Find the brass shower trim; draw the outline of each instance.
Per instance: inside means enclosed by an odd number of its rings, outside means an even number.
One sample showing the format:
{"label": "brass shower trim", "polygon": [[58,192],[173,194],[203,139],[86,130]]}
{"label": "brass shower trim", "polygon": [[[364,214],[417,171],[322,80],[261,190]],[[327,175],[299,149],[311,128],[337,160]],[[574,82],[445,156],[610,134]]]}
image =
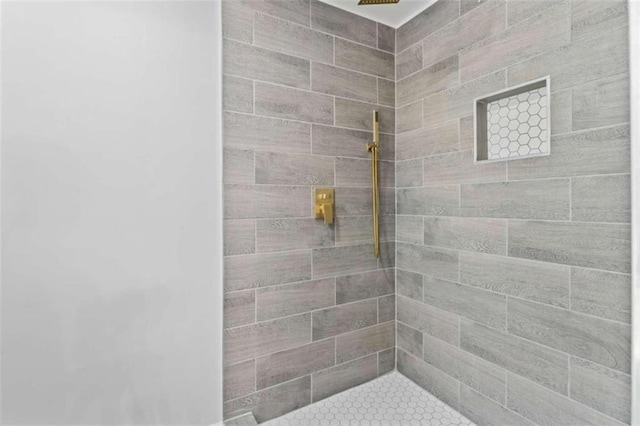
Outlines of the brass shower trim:
{"label": "brass shower trim", "polygon": [[378,159],[379,137],[379,124],[378,111],[374,110],[373,113],[373,142],[368,144],[367,145],[367,150],[372,154],[372,194],[373,216],[373,231],[374,255],[377,259],[380,254],[379,231],[379,201],[378,178]]}

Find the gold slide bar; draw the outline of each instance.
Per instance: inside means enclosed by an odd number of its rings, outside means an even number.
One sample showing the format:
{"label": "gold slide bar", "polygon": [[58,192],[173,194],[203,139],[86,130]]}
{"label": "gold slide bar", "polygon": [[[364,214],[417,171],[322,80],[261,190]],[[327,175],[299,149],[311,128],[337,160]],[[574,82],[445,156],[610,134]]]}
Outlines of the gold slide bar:
{"label": "gold slide bar", "polygon": [[378,179],[378,158],[379,136],[379,128],[378,113],[375,109],[373,112],[373,143],[367,144],[367,149],[372,155],[372,171],[373,221],[374,256],[378,258],[380,254],[379,231],[379,202]]}

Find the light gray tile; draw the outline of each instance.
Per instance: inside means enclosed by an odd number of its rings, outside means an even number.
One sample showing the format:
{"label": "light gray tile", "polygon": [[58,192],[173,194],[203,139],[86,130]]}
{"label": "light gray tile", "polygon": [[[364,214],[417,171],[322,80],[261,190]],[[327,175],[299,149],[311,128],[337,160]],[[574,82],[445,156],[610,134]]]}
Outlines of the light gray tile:
{"label": "light gray tile", "polygon": [[[459,151],[474,151],[474,119],[473,115],[468,117],[464,117],[459,119]],[[481,165],[476,164],[476,168]],[[471,158],[473,158],[473,154],[471,154]]]}
{"label": "light gray tile", "polygon": [[425,104],[423,122],[423,126],[431,126],[439,124],[445,121],[469,116],[473,114],[473,99],[505,88],[505,71],[498,71],[498,72],[484,76],[456,87],[434,94],[425,100]]}
{"label": "light gray tile", "polygon": [[397,296],[397,320],[415,329],[449,343],[457,346],[459,343],[459,322],[457,316],[448,312],[440,310],[420,302],[401,296]]}
{"label": "light gray tile", "polygon": [[333,227],[327,225],[321,220],[317,220],[313,218],[303,219],[279,219],[259,220],[256,224],[256,240],[257,252],[266,252],[332,246],[334,245],[334,232]]}
{"label": "light gray tile", "polygon": [[[372,209],[372,197],[370,188],[355,188],[339,187],[335,189],[336,217],[348,216],[371,215]],[[379,190],[379,207],[381,215],[391,215],[395,214],[395,189],[382,187]]]}
{"label": "light gray tile", "polygon": [[255,392],[255,360],[252,359],[247,361],[224,366],[224,400],[226,401]]}
{"label": "light gray tile", "polygon": [[628,26],[622,27],[611,27],[598,38],[598,42],[588,39],[575,41],[571,44],[531,58],[509,67],[508,72],[508,82],[509,86],[520,84],[549,74],[552,82],[551,87],[554,92],[603,78],[628,72],[629,63],[628,36]]}
{"label": "light gray tile", "polygon": [[396,79],[399,80],[404,78],[423,68],[423,58],[422,43],[419,43],[404,51],[396,55]]}
{"label": "light gray tile", "polygon": [[[240,0],[242,5],[260,12],[303,25],[309,26],[309,0]],[[235,2],[236,0],[231,0]]]}
{"label": "light gray tile", "polygon": [[390,268],[396,266],[395,261],[395,251],[396,253],[395,245],[395,241],[388,241],[384,242],[381,242],[380,246],[379,267],[382,268]]}
{"label": "light gray tile", "polygon": [[294,251],[290,252],[242,255],[224,258],[225,274],[225,291],[235,291],[307,280],[311,278],[311,257],[309,251]]}
{"label": "light gray tile", "polygon": [[378,104],[394,107],[395,105],[395,82],[391,80],[381,79],[383,78],[378,78]]}
{"label": "light gray tile", "polygon": [[[372,164],[370,159],[364,159],[342,158],[339,157],[335,159],[335,166],[336,186],[343,187],[372,187]],[[391,188],[395,187],[395,176],[394,163],[390,161],[378,161],[378,183],[380,187],[386,187]]]}
{"label": "light gray tile", "polygon": [[423,301],[423,289],[422,276],[417,273],[402,270],[397,268],[396,277],[397,294],[419,301]]}
{"label": "light gray tile", "polygon": [[377,45],[377,31],[376,22],[370,20],[319,1],[315,0],[311,0],[311,22],[312,28],[348,39],[374,47]]}
{"label": "light gray tile", "polygon": [[253,113],[253,81],[232,76],[223,76],[223,109],[226,111],[232,111],[249,113]]}
{"label": "light gray tile", "polygon": [[460,16],[464,15],[465,14],[479,6],[485,3],[488,0],[460,0]]}
{"label": "light gray tile", "polygon": [[334,182],[334,163],[333,159],[316,155],[256,152],[255,157],[255,176],[256,184],[283,185],[320,185],[333,186]]}
{"label": "light gray tile", "polygon": [[310,217],[312,212],[311,199],[311,191],[310,187],[294,186],[262,186],[240,185],[225,185],[224,199],[224,213],[226,219],[264,218],[273,217]]}
{"label": "light gray tile", "polygon": [[254,36],[256,45],[284,53],[315,61],[333,64],[333,37],[296,24],[259,13],[255,14],[255,29]]}
{"label": "light gray tile", "polygon": [[493,254],[499,254],[506,255],[507,225],[506,220],[493,219],[450,217],[424,217],[424,244],[434,246]]}
{"label": "light gray tile", "polygon": [[571,219],[576,221],[614,222],[631,223],[631,188],[630,175],[620,175],[577,177],[571,180]]}
{"label": "light gray tile", "polygon": [[378,39],[378,43],[377,45],[378,49],[384,50],[393,53],[395,52],[395,41],[396,29],[378,22],[377,25]]}
{"label": "light gray tile", "polygon": [[428,185],[447,184],[458,184],[484,182],[492,182],[501,181],[506,179],[506,162],[494,162],[474,163],[472,150],[449,153],[430,157],[424,159],[424,183]]}
{"label": "light gray tile", "polygon": [[498,256],[467,252],[460,252],[460,268],[461,282],[471,285],[508,295],[566,308],[569,307],[570,281],[570,267],[562,265]]}
{"label": "light gray tile", "polygon": [[307,153],[311,152],[310,125],[306,123],[293,122],[284,120],[240,114],[226,113],[224,117],[224,143],[226,147],[242,149],[259,149],[273,151],[293,153]]}
{"label": "light gray tile", "polygon": [[564,0],[538,0],[534,1],[528,0],[509,0],[507,7],[508,13],[507,19],[509,26],[512,26],[535,15],[538,15],[551,7],[556,6],[566,1]]}
{"label": "light gray tile", "polygon": [[333,124],[334,113],[333,102],[333,98],[326,95],[272,85],[256,82],[255,91],[255,112],[259,114],[279,118],[299,120],[323,124]]}
{"label": "light gray tile", "polygon": [[398,350],[397,369],[403,374],[436,397],[455,409],[458,409],[458,400],[459,382],[436,368],[413,356],[408,354],[402,350]]}
{"label": "light gray tile", "polygon": [[430,65],[472,44],[504,30],[506,23],[506,8],[504,0],[492,0],[486,2],[472,11],[432,34],[423,41],[424,55],[424,65]]}
{"label": "light gray tile", "polygon": [[441,1],[436,3],[419,14],[397,30],[397,52],[401,52],[413,44],[423,39],[432,33],[443,27],[459,17],[459,0],[453,1]]}
{"label": "light gray tile", "polygon": [[373,122],[372,111],[377,109],[379,120],[379,131],[385,133],[395,133],[395,109],[374,104],[338,98],[336,98],[335,103],[336,125],[356,129],[372,131],[373,127]]}
{"label": "light gray tile", "polygon": [[361,244],[358,245],[316,249],[313,250],[313,273],[315,278],[348,274],[373,270],[377,269],[377,263],[376,259],[372,254],[373,244]]}
{"label": "light gray tile", "polygon": [[395,305],[396,307],[395,295],[394,294],[386,296],[378,298],[378,322],[381,323],[389,321],[394,321],[396,317],[396,312]]}
{"label": "light gray tile", "polygon": [[388,373],[394,371],[396,363],[395,358],[395,352],[396,352],[395,348],[391,348],[378,353],[378,375],[381,376]]}
{"label": "light gray tile", "polygon": [[328,339],[319,342],[315,342],[307,345],[275,353],[256,359],[256,382],[258,390],[269,387],[331,367],[335,364],[335,339]]}
{"label": "light gray tile", "polygon": [[610,28],[620,28],[628,25],[628,10],[627,1],[623,0],[593,1],[591,0],[578,0],[572,2],[572,41],[585,40],[599,38],[605,35]]}
{"label": "light gray tile", "polygon": [[434,93],[457,86],[459,81],[458,74],[458,55],[456,54],[417,72],[397,82],[397,101],[398,105],[403,105],[428,96]]}
{"label": "light gray tile", "polygon": [[479,391],[483,394],[503,404],[506,402],[505,388],[506,376],[506,371],[492,364],[444,342],[438,339],[425,335],[424,338],[424,355],[423,360],[465,384]]}
{"label": "light gray tile", "polygon": [[631,323],[631,275],[578,268],[571,268],[571,310],[581,312],[626,323]]}
{"label": "light gray tile", "polygon": [[336,304],[342,304],[382,296],[393,294],[395,290],[395,276],[393,268],[368,272],[338,277],[336,279]]}
{"label": "light gray tile", "polygon": [[508,408],[538,424],[593,425],[612,425],[621,426],[618,422],[606,416],[564,397],[560,397],[555,393],[534,384],[514,374],[508,374]]}
{"label": "light gray tile", "polygon": [[253,39],[253,10],[243,7],[237,0],[226,0],[222,2],[222,17],[223,37],[249,43],[252,43]]}
{"label": "light gray tile", "polygon": [[336,357],[337,363],[341,363],[393,347],[395,344],[395,321],[389,321],[382,324],[370,327],[336,337]]}
{"label": "light gray tile", "polygon": [[394,54],[347,41],[342,39],[336,38],[335,43],[335,64],[338,66],[388,79],[395,79],[395,74]]}
{"label": "light gray tile", "polygon": [[461,385],[460,394],[460,412],[475,423],[490,426],[518,425],[521,426],[534,426],[532,423],[510,410],[486,397],[468,386]]}
{"label": "light gray tile", "polygon": [[[625,73],[586,84],[573,89],[572,116],[572,126],[574,130],[579,130],[628,123],[630,119],[630,99],[629,76]],[[605,3],[603,2],[588,2],[592,3]]]}
{"label": "light gray tile", "polygon": [[254,183],[254,151],[250,150],[240,150],[228,148],[224,148],[223,169],[223,179],[225,184],[245,184],[250,185]]}
{"label": "light gray tile", "polygon": [[401,188],[397,190],[397,196],[398,214],[413,215],[457,215],[459,211],[459,187],[456,185],[448,186],[419,187],[411,188]]}
{"label": "light gray tile", "polygon": [[224,256],[232,255],[247,254],[255,253],[255,221],[251,220],[224,220]]}
{"label": "light gray tile", "polygon": [[[313,125],[313,153],[321,155],[340,156],[370,159],[370,154],[366,148],[366,144],[372,142],[373,136],[371,132],[346,129],[325,126]],[[390,135],[380,134],[380,141],[379,158],[385,160],[395,160],[395,141],[394,136]]]}
{"label": "light gray tile", "polygon": [[630,165],[630,137],[628,124],[622,126],[558,135],[553,137],[551,142],[552,150],[551,155],[520,160],[509,164],[509,180],[516,180],[602,174],[618,174],[629,173]]}
{"label": "light gray tile", "polygon": [[510,221],[509,226],[509,256],[584,267],[628,273],[630,272],[630,229],[628,225],[616,224],[599,224],[560,222]]}
{"label": "light gray tile", "polygon": [[250,290],[228,293],[224,294],[224,327],[227,328],[248,324],[255,322],[255,290]]}
{"label": "light gray tile", "polygon": [[396,184],[397,188],[404,187],[422,186],[423,167],[423,163],[422,159],[411,159],[413,160],[398,161],[395,163],[396,167]]}
{"label": "light gray tile", "polygon": [[260,321],[293,315],[327,307],[334,305],[334,300],[335,284],[333,279],[323,279],[258,289],[256,295],[256,312],[257,320]]}
{"label": "light gray tile", "polygon": [[253,413],[257,422],[262,423],[307,405],[311,403],[311,382],[310,377],[304,377],[299,379],[257,392],[248,397],[244,397],[229,401],[224,404],[224,414],[225,418],[232,418],[247,413]]}
{"label": "light gray tile", "polygon": [[378,324],[377,323],[377,299],[369,299],[363,301],[342,305],[314,312],[313,315],[313,341],[319,340]]}
{"label": "light gray tile", "polygon": [[377,78],[340,68],[314,62],[312,65],[312,78],[311,85],[313,91],[373,103],[377,102]]}
{"label": "light gray tile", "polygon": [[415,244],[424,244],[424,218],[421,216],[405,216],[399,215],[396,220],[397,232],[397,241]]}
{"label": "light gray tile", "polygon": [[401,322],[397,322],[397,344],[399,348],[413,355],[418,358],[423,358],[423,335],[420,331],[408,326]]}
{"label": "light gray tile", "polygon": [[234,419],[227,420],[224,422],[225,426],[255,426],[258,424],[253,414],[251,413],[247,413],[237,417],[232,418]]}
{"label": "light gray tile", "polygon": [[435,276],[445,279],[453,280],[457,280],[458,274],[458,252],[453,250],[428,247],[418,245],[403,243],[398,243],[397,248],[397,262],[399,267],[405,269],[412,271]]}
{"label": "light gray tile", "polygon": [[[336,218],[335,227],[336,245],[344,245],[358,243],[367,243],[371,241],[372,237],[373,227],[371,214],[368,216],[346,216]],[[381,215],[379,225],[380,241],[395,241],[395,215]]]}
{"label": "light gray tile", "polygon": [[226,39],[223,46],[223,73],[255,80],[261,80],[301,88],[309,88],[310,65],[309,61],[258,47]]}
{"label": "light gray tile", "polygon": [[510,333],[526,338],[568,353],[626,373],[630,372],[630,359],[631,331],[630,326],[592,317],[562,309],[552,307],[531,302],[513,299],[509,300],[508,313],[509,321],[508,328]]}
{"label": "light gray tile", "polygon": [[461,216],[468,216],[502,218],[536,219],[553,220],[568,220],[570,216],[570,184],[569,179],[546,179],[528,181],[488,183],[461,186]]}
{"label": "light gray tile", "polygon": [[571,398],[599,411],[617,419],[628,425],[631,421],[631,379],[629,375],[617,372],[585,360],[571,357],[570,377],[571,381]]}
{"label": "light gray tile", "polygon": [[549,98],[551,111],[550,130],[552,135],[571,132],[572,130],[572,111],[573,107],[572,96],[572,90],[570,89],[556,92]]}
{"label": "light gray tile", "polygon": [[[397,139],[396,154],[397,160],[405,160],[454,151],[458,150],[458,125],[457,121],[450,121],[431,127],[418,129],[410,132],[398,134]],[[425,184],[431,184],[428,180]]]}
{"label": "light gray tile", "polygon": [[570,26],[571,14],[571,7],[568,2],[564,2],[547,9],[542,13],[522,22],[517,26],[498,33],[479,42],[460,52],[460,80],[464,82],[501,69],[506,66],[520,62],[527,58],[570,43],[571,39],[571,30]]}
{"label": "light gray tile", "polygon": [[497,330],[492,329],[477,323],[466,320],[461,320],[461,328],[460,347],[467,351],[499,366],[528,378],[556,392],[567,395],[568,377],[568,355],[562,353]]}
{"label": "light gray tile", "polygon": [[258,323],[225,330],[224,343],[225,365],[253,358],[305,344],[311,342],[311,314],[304,314],[266,322]]}
{"label": "light gray tile", "polygon": [[347,363],[338,365],[329,369],[313,374],[312,378],[313,384],[313,402],[316,402],[376,378],[378,366],[378,358],[377,354],[373,354],[366,357],[354,360]]}
{"label": "light gray tile", "polygon": [[506,330],[507,301],[505,296],[488,291],[434,278],[430,276],[424,276],[424,302],[438,308],[484,324],[497,329]]}
{"label": "light gray tile", "polygon": [[421,128],[422,124],[422,99],[411,103],[397,109],[396,115],[397,121],[397,132],[400,133],[411,131]]}

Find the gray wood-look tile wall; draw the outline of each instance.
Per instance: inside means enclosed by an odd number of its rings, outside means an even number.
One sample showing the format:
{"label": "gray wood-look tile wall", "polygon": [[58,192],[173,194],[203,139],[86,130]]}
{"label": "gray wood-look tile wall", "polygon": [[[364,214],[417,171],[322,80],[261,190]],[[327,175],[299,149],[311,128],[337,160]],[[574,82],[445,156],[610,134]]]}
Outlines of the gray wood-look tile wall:
{"label": "gray wood-look tile wall", "polygon": [[[395,36],[396,30],[314,0],[223,0],[224,65],[224,151],[225,215],[224,238],[225,266],[225,418],[230,418],[251,411],[260,423],[384,374],[395,369]],[[382,258],[374,258],[372,242],[370,159],[365,144],[372,140],[371,110],[380,110],[381,128],[380,172]],[[313,217],[312,200],[313,187],[336,187],[336,223],[331,227]],[[589,307],[590,291],[585,287],[583,306]]]}
{"label": "gray wood-look tile wall", "polygon": [[[397,30],[396,56],[397,112],[396,180],[397,194],[397,369],[479,424],[578,424],[583,425],[626,424],[630,423],[630,163],[627,5],[625,0],[441,0]],[[473,98],[547,75],[551,76],[551,156],[496,163],[473,164]]]}

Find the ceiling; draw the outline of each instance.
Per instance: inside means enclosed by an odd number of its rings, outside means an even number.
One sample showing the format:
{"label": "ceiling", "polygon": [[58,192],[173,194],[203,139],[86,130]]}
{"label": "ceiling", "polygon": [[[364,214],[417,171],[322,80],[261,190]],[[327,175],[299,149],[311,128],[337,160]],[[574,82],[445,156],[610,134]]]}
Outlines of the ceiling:
{"label": "ceiling", "polygon": [[319,0],[342,9],[384,24],[396,28],[407,22],[412,18],[436,2],[436,0],[401,0],[396,4],[370,5],[366,5],[358,6],[358,0]]}

